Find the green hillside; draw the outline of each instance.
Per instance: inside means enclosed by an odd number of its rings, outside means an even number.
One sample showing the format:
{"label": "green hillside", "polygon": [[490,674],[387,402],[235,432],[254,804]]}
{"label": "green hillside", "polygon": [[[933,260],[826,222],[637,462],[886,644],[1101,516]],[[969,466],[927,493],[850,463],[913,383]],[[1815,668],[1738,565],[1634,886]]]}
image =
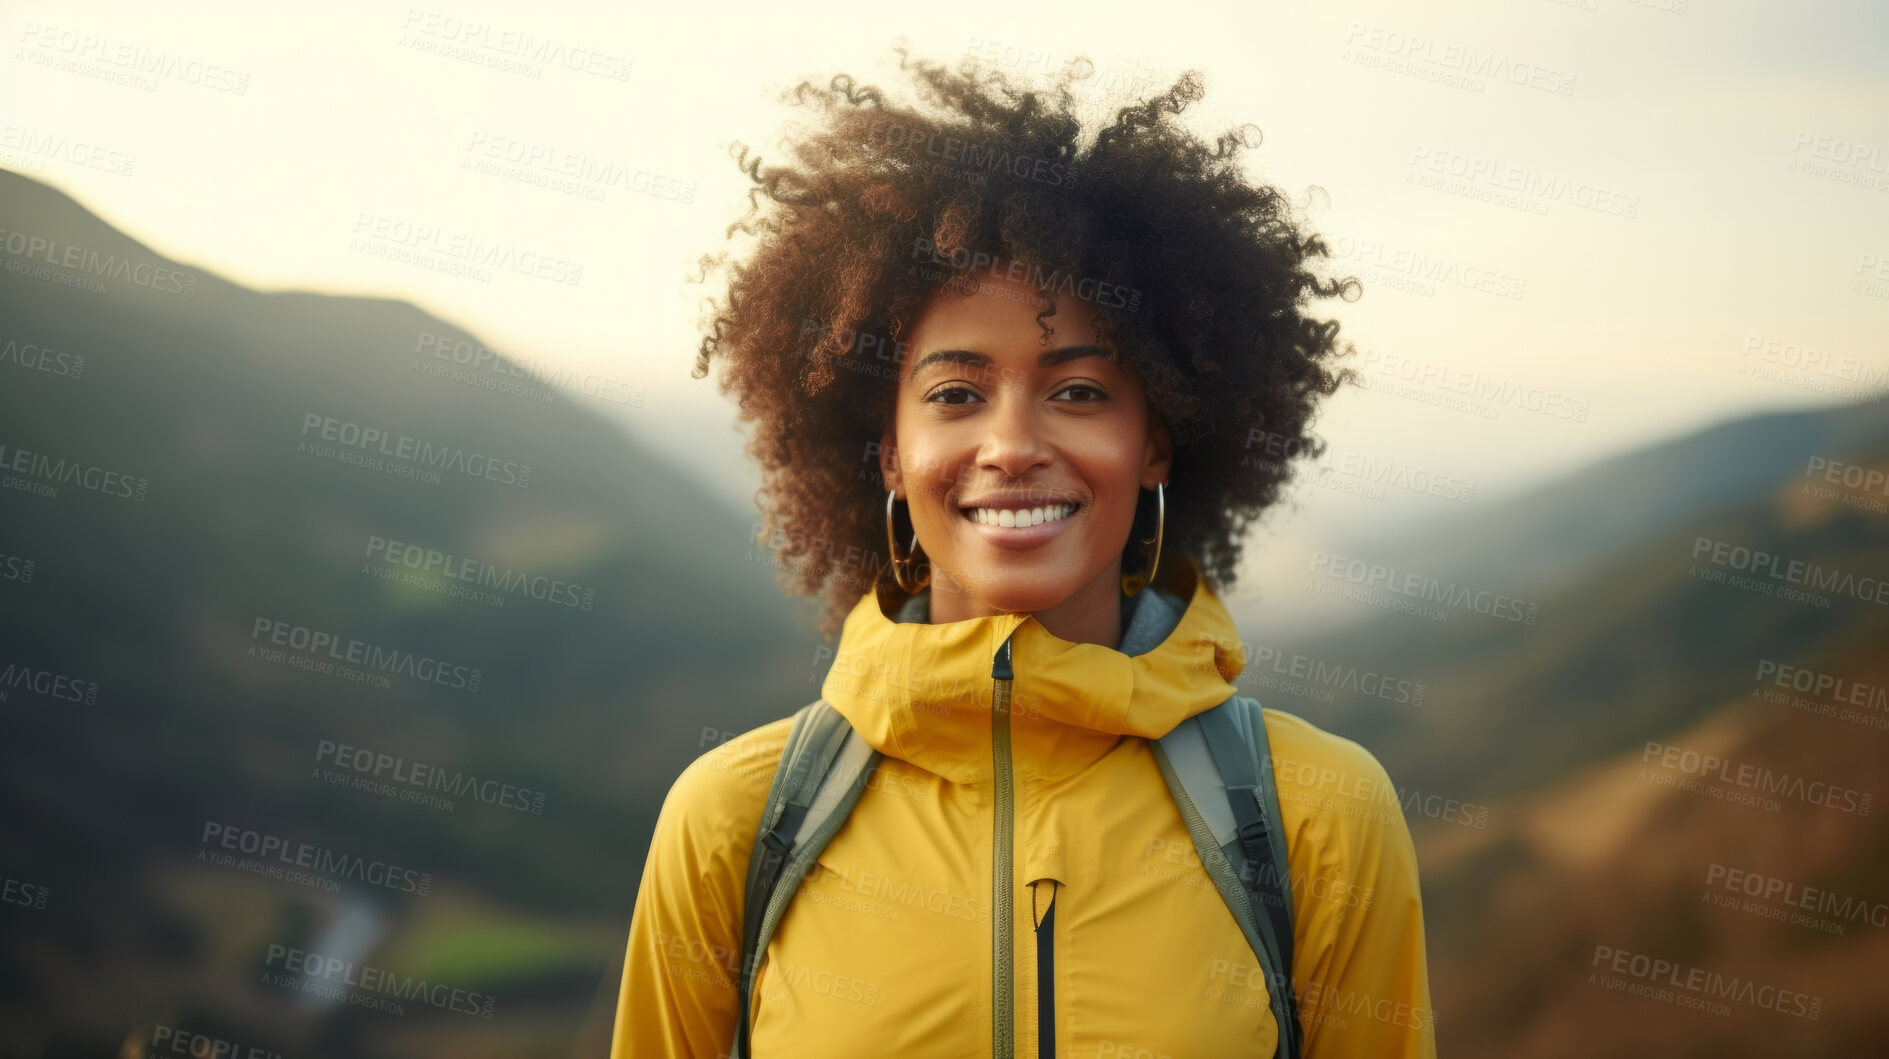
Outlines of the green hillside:
{"label": "green hillside", "polygon": [[[32,561],[31,579],[0,580],[0,669],[26,681],[0,690],[1,874],[51,891],[44,910],[8,918],[0,963],[0,1039],[44,1042],[45,1054],[108,1054],[148,1020],[189,1016],[191,1029],[257,1040],[287,1054],[439,1055],[409,1038],[427,1018],[295,1009],[287,992],[255,984],[270,944],[319,938],[341,911],[368,916],[358,951],[499,996],[505,1055],[561,1055],[622,939],[654,814],[673,776],[702,749],[702,728],[742,730],[786,714],[818,693],[807,680],[815,639],[808,603],[783,600],[747,540],[753,515],[730,509],[552,386],[548,402],[428,373],[427,345],[479,339],[398,301],[251,292],[160,257],[105,225],[65,195],[15,174],[0,174],[0,228],[45,242],[37,268],[98,283],[103,292],[13,270],[1,275],[0,443],[20,485],[0,489],[0,554]],[[199,862],[211,823],[431,875],[427,897],[344,879],[339,894]],[[295,640],[318,632],[358,643],[357,680],[295,664],[348,664],[347,647],[296,651]],[[328,783],[322,769],[350,780],[382,755],[409,763],[378,774],[385,791]],[[89,704],[33,691],[40,674],[97,686]],[[401,458],[403,441],[348,445],[368,428],[444,453],[435,463]],[[375,457],[437,481],[364,467]],[[620,381],[634,385],[648,364],[623,364]],[[677,349],[671,371],[687,372],[693,350]],[[142,500],[115,490],[142,479]],[[452,809],[401,795],[446,797]]]}

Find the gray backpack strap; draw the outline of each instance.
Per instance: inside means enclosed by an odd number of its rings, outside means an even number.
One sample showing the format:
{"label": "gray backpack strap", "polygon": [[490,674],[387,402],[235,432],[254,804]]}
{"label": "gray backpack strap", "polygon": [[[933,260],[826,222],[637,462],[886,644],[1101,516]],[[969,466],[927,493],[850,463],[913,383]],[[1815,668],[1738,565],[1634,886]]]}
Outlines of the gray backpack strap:
{"label": "gray backpack strap", "polygon": [[739,1011],[736,1038],[729,1059],[746,1059],[750,1051],[752,993],[759,964],[782,915],[812,864],[846,820],[881,755],[856,734],[846,719],[822,699],[798,709],[762,814],[750,860],[743,911],[743,950],[738,976]]}
{"label": "gray backpack strap", "polygon": [[1224,703],[1187,720],[1150,745],[1207,872],[1240,925],[1265,974],[1278,1033],[1278,1057],[1297,1059],[1303,1046],[1292,982],[1293,922],[1289,866],[1271,760],[1260,703],[1237,694]]}

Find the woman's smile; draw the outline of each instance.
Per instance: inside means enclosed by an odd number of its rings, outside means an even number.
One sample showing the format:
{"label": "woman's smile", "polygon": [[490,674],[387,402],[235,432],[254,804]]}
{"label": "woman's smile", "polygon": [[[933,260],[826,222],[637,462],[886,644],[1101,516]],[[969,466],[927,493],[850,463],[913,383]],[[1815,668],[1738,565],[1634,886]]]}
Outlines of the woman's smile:
{"label": "woman's smile", "polygon": [[1062,503],[1038,504],[1032,507],[1008,506],[993,502],[988,506],[965,506],[960,509],[965,519],[984,540],[997,547],[1009,549],[1025,549],[1037,547],[1059,537],[1086,509],[1086,505],[1066,502]]}

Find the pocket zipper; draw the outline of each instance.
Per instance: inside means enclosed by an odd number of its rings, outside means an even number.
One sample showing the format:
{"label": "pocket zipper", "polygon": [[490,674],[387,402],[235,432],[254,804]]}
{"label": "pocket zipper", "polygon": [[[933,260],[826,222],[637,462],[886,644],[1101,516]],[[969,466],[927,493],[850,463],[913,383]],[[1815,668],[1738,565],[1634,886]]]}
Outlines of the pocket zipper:
{"label": "pocket zipper", "polygon": [[1039,882],[1050,882],[1049,899],[1042,912],[1036,914],[1035,928],[1037,963],[1038,1035],[1040,1059],[1055,1059],[1055,1020],[1054,919],[1056,895],[1059,889],[1059,882],[1053,879],[1035,880],[1032,884],[1032,901],[1034,913]]}

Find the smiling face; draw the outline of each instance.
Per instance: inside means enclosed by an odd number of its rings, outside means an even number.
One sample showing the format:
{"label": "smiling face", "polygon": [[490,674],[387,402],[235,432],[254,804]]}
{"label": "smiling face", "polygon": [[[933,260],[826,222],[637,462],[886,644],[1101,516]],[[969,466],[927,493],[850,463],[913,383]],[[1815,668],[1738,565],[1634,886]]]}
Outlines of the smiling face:
{"label": "smiling face", "polygon": [[938,623],[1005,612],[1034,614],[1059,637],[1113,643],[1119,631],[1120,572],[1140,490],[1167,481],[1172,448],[1132,370],[1108,357],[1088,320],[1093,308],[1067,293],[1058,296],[1046,346],[1031,285],[980,276],[977,293],[937,292],[919,309],[901,355],[894,428],[881,442],[881,468],[888,486],[909,503],[912,527],[932,568],[932,622]]}

